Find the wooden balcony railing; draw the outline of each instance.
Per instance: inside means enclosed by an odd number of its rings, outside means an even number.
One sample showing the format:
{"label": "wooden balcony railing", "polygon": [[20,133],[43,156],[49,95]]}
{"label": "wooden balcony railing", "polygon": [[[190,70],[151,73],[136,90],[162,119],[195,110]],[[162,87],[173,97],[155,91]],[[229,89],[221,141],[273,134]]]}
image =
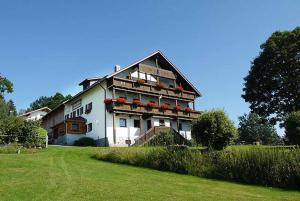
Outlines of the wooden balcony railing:
{"label": "wooden balcony railing", "polygon": [[139,113],[153,115],[165,116],[172,117],[186,118],[190,119],[194,119],[198,118],[201,113],[199,111],[195,111],[193,110],[189,112],[183,111],[177,111],[172,108],[163,110],[159,107],[154,107],[150,108],[146,105],[141,105],[137,106],[130,103],[119,104],[115,103],[116,104],[112,105],[112,110],[125,112],[132,113]]}
{"label": "wooden balcony railing", "polygon": [[194,92],[188,91],[183,90],[182,92],[178,92],[174,89],[176,88],[167,88],[159,89],[156,85],[148,83],[141,84],[137,84],[137,82],[133,80],[129,79],[119,78],[115,77],[113,78],[108,83],[108,87],[113,86],[129,90],[139,91],[144,92],[153,93],[166,96],[174,97],[178,98],[187,99],[191,101],[195,99],[196,98],[196,94]]}

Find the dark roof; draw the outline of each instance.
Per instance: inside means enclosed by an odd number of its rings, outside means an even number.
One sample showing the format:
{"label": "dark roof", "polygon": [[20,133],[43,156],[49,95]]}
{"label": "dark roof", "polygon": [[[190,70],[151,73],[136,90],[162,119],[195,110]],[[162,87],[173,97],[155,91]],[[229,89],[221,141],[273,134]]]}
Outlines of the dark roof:
{"label": "dark roof", "polygon": [[90,81],[100,80],[100,79],[104,77],[89,77],[91,78],[87,78],[83,80],[83,81],[79,83],[79,85],[83,85],[85,82]]}

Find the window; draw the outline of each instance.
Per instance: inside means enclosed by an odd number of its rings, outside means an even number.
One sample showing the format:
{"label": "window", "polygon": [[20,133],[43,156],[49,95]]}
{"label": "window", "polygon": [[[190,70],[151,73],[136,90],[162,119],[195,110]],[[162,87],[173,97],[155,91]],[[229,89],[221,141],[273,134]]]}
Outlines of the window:
{"label": "window", "polygon": [[179,127],[178,130],[182,130],[182,123],[179,123]]}
{"label": "window", "polygon": [[136,119],[134,119],[134,128],[140,128],[140,120]]}
{"label": "window", "polygon": [[120,127],[127,127],[127,124],[126,119],[122,118],[120,118],[119,123],[120,123]]}
{"label": "window", "polygon": [[92,102],[91,102],[85,106],[86,108],[85,112],[86,114],[91,112],[92,108]]}
{"label": "window", "polygon": [[77,116],[81,115],[80,114],[80,110],[78,108],[77,110]]}
{"label": "window", "polygon": [[72,112],[71,114],[70,112],[70,118],[74,117],[73,116]]}
{"label": "window", "polygon": [[76,117],[76,111],[73,111],[73,115],[72,113],[73,118]]}
{"label": "window", "polygon": [[67,114],[66,117],[66,119],[69,119],[69,114]]}
{"label": "window", "polygon": [[77,123],[72,123],[72,130],[75,131],[79,131],[79,124]]}
{"label": "window", "polygon": [[89,123],[87,127],[87,132],[91,132],[92,130],[92,123]]}
{"label": "window", "polygon": [[159,122],[159,126],[165,126],[165,122],[164,119],[160,119]]}
{"label": "window", "polygon": [[81,107],[80,110],[80,115],[84,114],[83,113],[83,107]]}

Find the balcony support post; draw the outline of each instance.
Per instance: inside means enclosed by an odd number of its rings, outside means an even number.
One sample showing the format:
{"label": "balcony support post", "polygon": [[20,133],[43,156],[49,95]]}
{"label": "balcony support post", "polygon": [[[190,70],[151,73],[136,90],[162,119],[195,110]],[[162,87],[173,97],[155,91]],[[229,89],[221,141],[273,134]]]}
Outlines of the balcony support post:
{"label": "balcony support post", "polygon": [[116,143],[116,134],[115,121],[115,112],[113,112],[113,123],[112,121],[113,125],[113,141],[115,145]]}

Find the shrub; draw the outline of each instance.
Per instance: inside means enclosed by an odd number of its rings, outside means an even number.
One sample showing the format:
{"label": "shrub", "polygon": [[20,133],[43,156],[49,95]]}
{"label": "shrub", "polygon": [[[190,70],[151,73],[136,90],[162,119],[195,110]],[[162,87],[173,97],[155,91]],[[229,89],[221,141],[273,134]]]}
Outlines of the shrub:
{"label": "shrub", "polygon": [[210,155],[212,166],[213,168],[211,173],[211,177],[219,178],[242,182],[272,186],[283,187],[300,187],[300,149],[294,149],[291,150],[274,148],[251,148],[249,149],[235,149],[212,153]]}
{"label": "shrub", "polygon": [[170,108],[168,104],[162,104],[160,107],[161,110],[166,110]]}
{"label": "shrub", "polygon": [[178,105],[177,104],[174,108],[175,111],[182,111],[183,110],[182,106]]}
{"label": "shrub", "polygon": [[175,88],[175,92],[178,93],[180,93],[184,91],[184,90],[182,86],[179,86]]}
{"label": "shrub", "polygon": [[113,102],[113,100],[109,98],[108,98],[104,100],[104,103],[107,105],[111,105]]}
{"label": "shrub", "polygon": [[197,143],[218,150],[222,149],[227,146],[230,142],[234,140],[237,134],[234,124],[228,117],[223,110],[213,110],[211,111],[207,111],[200,115],[200,117],[194,123],[192,127],[192,136]]}
{"label": "shrub", "polygon": [[141,100],[139,99],[133,99],[133,100],[132,104],[137,106],[141,105]]}
{"label": "shrub", "polygon": [[118,104],[122,104],[126,103],[126,98],[122,97],[120,97],[116,99],[116,101]]}
{"label": "shrub", "polygon": [[186,145],[190,145],[190,142],[183,137],[176,133],[172,131],[168,132],[162,132],[157,135],[156,135],[146,143],[146,146],[164,146],[177,145],[181,145],[185,144]]}
{"label": "shrub", "polygon": [[74,142],[74,146],[96,146],[96,143],[94,139],[87,137],[83,137],[79,139]]}
{"label": "shrub", "polygon": [[204,176],[210,178],[216,178],[242,182],[246,183],[280,187],[299,188],[300,184],[300,149],[290,149],[267,147],[260,148],[251,146],[234,148],[205,153],[201,153],[203,149],[195,148],[189,148],[185,146],[169,146],[165,147],[141,147],[119,148],[99,149],[95,155],[96,159],[151,168],[161,170],[170,171],[198,176]]}
{"label": "shrub", "polygon": [[292,144],[296,144],[300,145],[300,111],[296,112],[293,112],[287,115],[287,116],[284,123],[286,138],[287,138],[289,143]]}
{"label": "shrub", "polygon": [[147,105],[147,107],[151,109],[152,108],[156,107],[156,103],[154,102],[149,102]]}
{"label": "shrub", "polygon": [[141,85],[144,84],[145,84],[145,80],[141,79],[139,79],[138,81],[137,79],[137,84]]}

